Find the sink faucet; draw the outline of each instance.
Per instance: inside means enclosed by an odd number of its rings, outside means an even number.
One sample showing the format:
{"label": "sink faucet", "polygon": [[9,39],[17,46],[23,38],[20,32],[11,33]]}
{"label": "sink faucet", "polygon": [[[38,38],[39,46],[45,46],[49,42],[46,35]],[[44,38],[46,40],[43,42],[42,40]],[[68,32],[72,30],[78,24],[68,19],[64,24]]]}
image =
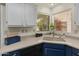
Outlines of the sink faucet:
{"label": "sink faucet", "polygon": [[64,33],[58,37],[60,38],[58,39],[64,39],[63,36],[65,36],[65,33]]}
{"label": "sink faucet", "polygon": [[55,36],[55,32],[53,30],[52,35],[53,33],[53,38]]}
{"label": "sink faucet", "polygon": [[56,34],[54,30],[50,33],[53,34],[53,38]]}

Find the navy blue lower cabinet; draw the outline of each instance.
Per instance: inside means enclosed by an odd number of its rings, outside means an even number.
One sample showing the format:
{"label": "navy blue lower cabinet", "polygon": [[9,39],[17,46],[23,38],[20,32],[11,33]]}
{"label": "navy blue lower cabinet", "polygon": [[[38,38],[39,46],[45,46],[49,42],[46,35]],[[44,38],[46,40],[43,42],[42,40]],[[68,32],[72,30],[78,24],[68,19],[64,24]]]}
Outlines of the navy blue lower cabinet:
{"label": "navy blue lower cabinet", "polygon": [[3,54],[1,55],[3,56],[20,56],[20,51],[19,50],[17,51],[8,52]]}
{"label": "navy blue lower cabinet", "polygon": [[63,44],[56,44],[46,43],[42,43],[44,44],[40,44],[32,46],[25,48],[20,49],[15,51],[9,52],[2,54],[2,56],[79,56],[79,49],[74,48]]}
{"label": "navy blue lower cabinet", "polygon": [[65,56],[65,46],[61,44],[53,44],[45,43],[43,46],[43,55],[48,56]]}
{"label": "navy blue lower cabinet", "polygon": [[72,49],[72,55],[75,56],[79,56],[79,49],[73,48]]}
{"label": "navy blue lower cabinet", "polygon": [[65,45],[63,44],[56,44],[48,43],[44,43],[43,46],[44,48],[48,48],[57,49],[64,50],[65,49]]}
{"label": "navy blue lower cabinet", "polygon": [[64,56],[65,55],[64,50],[60,50],[56,49],[45,48],[45,52],[44,50],[46,56]]}
{"label": "navy blue lower cabinet", "polygon": [[15,51],[9,52],[2,54],[2,56],[42,56],[42,44],[37,44],[39,45],[36,45],[25,48],[20,49]]}
{"label": "navy blue lower cabinet", "polygon": [[79,49],[68,46],[66,46],[66,56],[79,56]]}
{"label": "navy blue lower cabinet", "polygon": [[79,49],[73,47],[67,46],[66,47],[66,56],[79,56]]}
{"label": "navy blue lower cabinet", "polygon": [[66,46],[65,53],[66,51],[66,56],[72,56],[72,47],[68,46]]}
{"label": "navy blue lower cabinet", "polygon": [[42,44],[37,44],[39,45],[29,46],[31,47],[21,49],[21,56],[42,56]]}

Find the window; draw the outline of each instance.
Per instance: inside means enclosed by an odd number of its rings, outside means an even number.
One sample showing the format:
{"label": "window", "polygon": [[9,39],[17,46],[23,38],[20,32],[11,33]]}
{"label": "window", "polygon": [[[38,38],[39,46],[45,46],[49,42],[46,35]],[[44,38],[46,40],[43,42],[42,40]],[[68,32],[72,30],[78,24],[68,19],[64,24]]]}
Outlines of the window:
{"label": "window", "polygon": [[36,30],[39,31],[48,31],[49,29],[49,16],[47,15],[42,14],[38,14],[37,22],[37,26]]}

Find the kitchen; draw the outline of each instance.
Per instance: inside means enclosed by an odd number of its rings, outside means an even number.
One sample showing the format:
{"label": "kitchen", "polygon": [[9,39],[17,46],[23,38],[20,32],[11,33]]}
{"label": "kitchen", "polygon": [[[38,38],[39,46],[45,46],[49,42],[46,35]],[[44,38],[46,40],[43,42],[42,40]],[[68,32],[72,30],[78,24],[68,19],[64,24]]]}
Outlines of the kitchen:
{"label": "kitchen", "polygon": [[71,3],[70,4],[66,3],[58,3],[60,4],[54,3],[4,3],[0,4],[0,14],[1,30],[0,30],[1,32],[0,37],[1,37],[0,42],[1,43],[0,48],[0,55],[5,56],[79,56],[79,16],[78,18],[79,10],[79,4]]}

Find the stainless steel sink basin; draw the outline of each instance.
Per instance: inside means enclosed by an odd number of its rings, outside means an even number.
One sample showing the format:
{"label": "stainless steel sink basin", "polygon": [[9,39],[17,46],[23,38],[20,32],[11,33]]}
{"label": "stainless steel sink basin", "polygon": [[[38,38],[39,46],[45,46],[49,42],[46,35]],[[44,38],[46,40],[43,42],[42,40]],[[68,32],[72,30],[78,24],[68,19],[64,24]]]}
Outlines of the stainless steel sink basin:
{"label": "stainless steel sink basin", "polygon": [[62,38],[56,37],[44,37],[43,40],[54,41],[59,41],[64,42],[66,41]]}

